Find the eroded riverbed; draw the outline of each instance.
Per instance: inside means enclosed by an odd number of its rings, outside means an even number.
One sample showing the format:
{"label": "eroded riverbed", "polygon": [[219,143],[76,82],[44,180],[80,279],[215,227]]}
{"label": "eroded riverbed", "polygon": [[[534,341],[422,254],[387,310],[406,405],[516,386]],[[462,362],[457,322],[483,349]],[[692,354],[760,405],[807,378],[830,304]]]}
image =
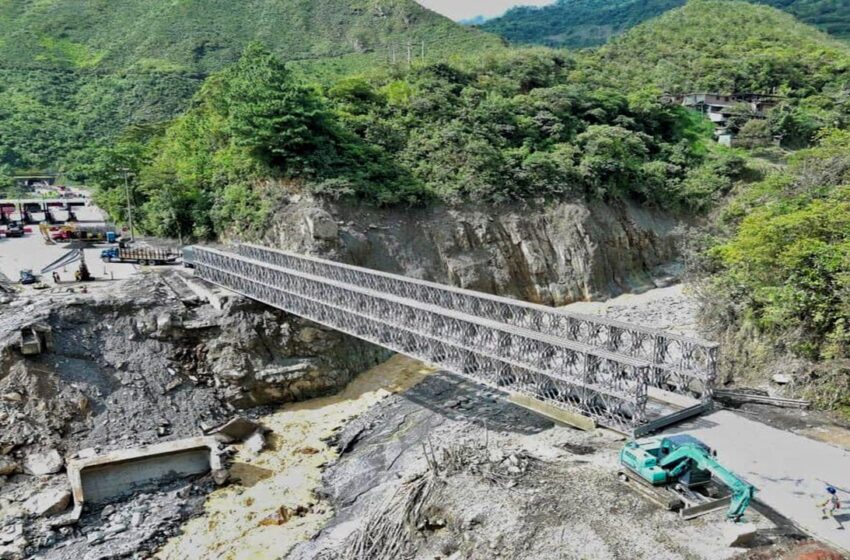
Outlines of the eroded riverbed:
{"label": "eroded riverbed", "polygon": [[339,394],[284,406],[278,411],[262,418],[261,422],[270,430],[267,449],[258,455],[241,448],[235,459],[231,474],[242,482],[213,492],[207,500],[204,515],[188,522],[180,535],[168,542],[157,555],[163,559],[214,558],[233,560],[282,558],[295,545],[310,538],[333,517],[332,507],[314,497],[314,492],[321,484],[322,466],[336,460],[337,452],[325,441],[349,421],[392,394],[405,391],[423,380],[431,371],[420,363],[402,356],[396,356],[360,375]]}

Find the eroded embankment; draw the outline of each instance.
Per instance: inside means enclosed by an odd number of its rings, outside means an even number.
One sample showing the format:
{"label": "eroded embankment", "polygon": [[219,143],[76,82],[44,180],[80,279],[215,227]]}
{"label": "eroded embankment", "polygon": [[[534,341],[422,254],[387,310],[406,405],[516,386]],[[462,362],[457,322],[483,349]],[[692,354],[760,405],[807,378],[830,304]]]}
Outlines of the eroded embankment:
{"label": "eroded embankment", "polygon": [[[230,418],[240,409],[308,398],[341,390],[357,373],[387,358],[384,350],[244,299],[223,293],[212,305],[187,287],[181,275],[174,272],[144,274],[112,284],[95,285],[89,293],[62,292],[21,296],[0,304],[0,493],[0,557],[19,558],[40,554],[48,558],[107,558],[154,549],[188,516],[192,515],[210,485],[207,480],[153,488],[117,507],[88,507],[79,523],[59,528],[51,525],[55,515],[69,509],[70,492],[64,464],[78,453],[95,454],[201,435],[203,430]],[[44,333],[40,352],[24,355],[19,334],[33,324]]]}

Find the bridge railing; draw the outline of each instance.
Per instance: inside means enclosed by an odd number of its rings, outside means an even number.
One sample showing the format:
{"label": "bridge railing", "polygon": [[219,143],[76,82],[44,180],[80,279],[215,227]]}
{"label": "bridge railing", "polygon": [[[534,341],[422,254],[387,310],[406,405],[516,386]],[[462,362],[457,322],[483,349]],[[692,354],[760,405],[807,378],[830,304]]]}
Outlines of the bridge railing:
{"label": "bridge railing", "polygon": [[352,335],[503,390],[515,391],[594,418],[601,424],[629,433],[646,421],[647,384],[650,369],[647,362],[517,328],[444,308],[279,266],[240,255],[198,247],[195,254],[197,274],[202,278],[247,296]]}
{"label": "bridge railing", "polygon": [[718,345],[711,342],[601,317],[569,312],[564,310],[401,276],[255,245],[246,244],[238,246],[237,251],[244,256],[328,279],[364,287],[380,292],[406,298],[569,340],[649,362],[651,366],[650,385],[672,392],[705,400],[710,399],[715,384]]}

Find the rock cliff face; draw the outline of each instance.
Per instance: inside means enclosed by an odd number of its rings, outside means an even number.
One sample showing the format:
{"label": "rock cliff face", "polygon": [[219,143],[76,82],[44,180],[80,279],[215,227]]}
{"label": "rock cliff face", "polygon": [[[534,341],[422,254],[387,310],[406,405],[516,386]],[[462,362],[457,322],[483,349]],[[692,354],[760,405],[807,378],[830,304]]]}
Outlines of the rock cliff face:
{"label": "rock cliff face", "polygon": [[567,203],[540,205],[435,207],[427,209],[379,209],[337,205],[299,198],[280,208],[274,216],[273,227],[262,242],[274,246],[380,270],[551,305],[609,297],[621,293],[649,289],[673,280],[677,272],[678,241],[681,233],[677,220],[659,211],[642,208],[633,204]]}

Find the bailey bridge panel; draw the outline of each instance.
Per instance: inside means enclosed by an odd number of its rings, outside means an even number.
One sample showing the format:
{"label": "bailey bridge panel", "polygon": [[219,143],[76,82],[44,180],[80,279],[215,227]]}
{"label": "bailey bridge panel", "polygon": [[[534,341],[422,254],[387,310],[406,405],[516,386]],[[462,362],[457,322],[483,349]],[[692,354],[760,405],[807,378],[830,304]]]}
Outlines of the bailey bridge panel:
{"label": "bailey bridge panel", "polygon": [[702,340],[600,317],[586,315],[434,283],[259,246],[246,244],[236,247],[241,255],[290,270],[302,272],[329,280],[370,289],[376,292],[400,297],[490,320],[649,362],[650,368],[649,384],[672,392],[707,401],[711,398],[716,376],[718,344]]}
{"label": "bailey bridge panel", "polygon": [[564,340],[403,297],[390,295],[228,252],[197,247],[195,257],[197,274],[206,280],[251,298],[428,363],[498,389],[522,393],[561,408],[591,417],[601,424],[630,434],[646,422],[647,387],[650,371],[649,362],[611,353],[568,340]]}

